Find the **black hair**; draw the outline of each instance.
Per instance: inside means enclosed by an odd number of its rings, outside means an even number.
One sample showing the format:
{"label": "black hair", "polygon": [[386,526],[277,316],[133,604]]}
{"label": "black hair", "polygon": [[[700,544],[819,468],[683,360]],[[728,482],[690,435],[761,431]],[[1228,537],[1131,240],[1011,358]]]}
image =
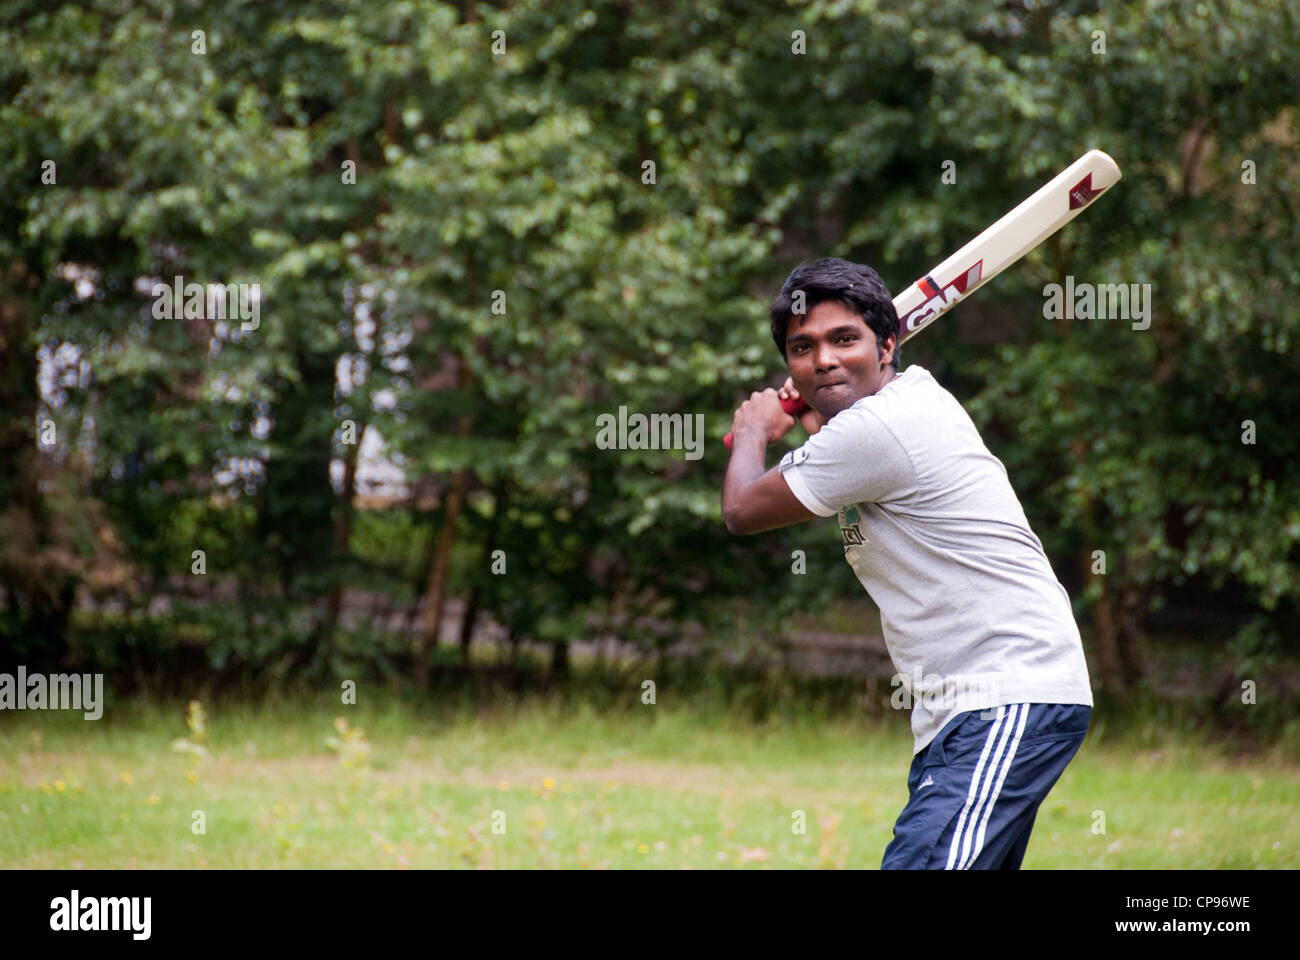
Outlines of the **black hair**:
{"label": "black hair", "polygon": [[[802,263],[792,271],[770,308],[772,336],[782,357],[786,358],[786,339],[789,322],[793,312],[793,297],[798,290],[804,293],[803,316],[821,302],[834,301],[859,314],[862,320],[876,335],[879,355],[883,355],[883,344],[892,335],[897,338],[899,331],[899,320],[888,290],[877,272],[870,267],[836,258],[823,258]],[[897,370],[900,351],[897,340],[890,366]]]}

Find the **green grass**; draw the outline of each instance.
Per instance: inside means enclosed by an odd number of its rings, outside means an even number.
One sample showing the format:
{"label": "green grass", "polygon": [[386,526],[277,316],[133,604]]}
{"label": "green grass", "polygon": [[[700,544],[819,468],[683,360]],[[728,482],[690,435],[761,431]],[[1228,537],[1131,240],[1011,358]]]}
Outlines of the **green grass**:
{"label": "green grass", "polygon": [[[196,765],[169,745],[187,734],[184,703],[120,702],[97,723],[66,713],[0,715],[0,868],[566,867],[585,868],[877,867],[905,795],[911,748],[905,717],[736,723],[720,708],[652,706],[605,712],[543,696],[481,712],[394,701],[360,707],[289,701],[208,706],[205,742],[210,755]],[[1220,746],[1166,733],[1152,722],[1115,733],[1094,722],[1093,734],[1042,807],[1025,868],[1295,867],[1300,841],[1300,769],[1271,752],[1235,760]],[[337,715],[365,731],[369,762],[349,767],[325,744]],[[206,835],[191,832],[192,813],[206,815]],[[806,815],[806,834],[791,831],[796,810]],[[504,811],[505,833],[492,832],[495,811]],[[1093,833],[1098,811],[1105,813],[1105,834]]]}

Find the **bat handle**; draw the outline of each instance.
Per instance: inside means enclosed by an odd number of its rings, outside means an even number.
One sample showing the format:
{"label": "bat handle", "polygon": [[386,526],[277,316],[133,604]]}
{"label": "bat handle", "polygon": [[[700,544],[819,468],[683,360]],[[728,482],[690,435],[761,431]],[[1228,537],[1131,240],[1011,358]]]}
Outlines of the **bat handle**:
{"label": "bat handle", "polygon": [[[796,418],[811,409],[805,402],[802,397],[790,397],[780,399],[780,403],[784,411],[788,414]],[[733,441],[730,431],[723,439],[724,444],[729,451],[732,447]]]}

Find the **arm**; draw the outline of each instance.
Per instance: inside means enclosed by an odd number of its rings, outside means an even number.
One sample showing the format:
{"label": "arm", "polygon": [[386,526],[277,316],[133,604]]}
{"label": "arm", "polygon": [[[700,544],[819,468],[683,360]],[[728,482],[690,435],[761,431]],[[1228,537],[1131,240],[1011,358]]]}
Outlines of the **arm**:
{"label": "arm", "polygon": [[767,443],[779,439],[793,426],[794,420],[782,410],[775,390],[752,394],[736,413],[732,429],[733,447],[722,489],[722,512],[728,531],[734,534],[758,533],[808,520],[816,517],[793,494],[777,468],[765,471],[764,459]]}

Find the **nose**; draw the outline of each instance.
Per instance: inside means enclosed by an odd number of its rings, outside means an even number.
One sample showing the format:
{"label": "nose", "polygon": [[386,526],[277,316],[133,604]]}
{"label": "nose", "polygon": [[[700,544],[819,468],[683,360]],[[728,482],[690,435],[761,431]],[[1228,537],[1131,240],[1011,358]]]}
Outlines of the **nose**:
{"label": "nose", "polygon": [[821,341],[814,347],[814,361],[816,369],[819,373],[824,373],[834,369],[838,366],[833,345],[825,341]]}

